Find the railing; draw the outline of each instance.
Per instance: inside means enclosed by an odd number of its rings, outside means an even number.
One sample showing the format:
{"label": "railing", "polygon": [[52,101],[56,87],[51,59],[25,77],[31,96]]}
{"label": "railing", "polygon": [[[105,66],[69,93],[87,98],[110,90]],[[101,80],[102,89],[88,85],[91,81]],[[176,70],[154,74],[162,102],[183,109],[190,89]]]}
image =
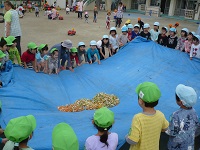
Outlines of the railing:
{"label": "railing", "polygon": [[83,3],[84,1],[84,5],[88,5],[95,1],[96,0],[84,0]]}

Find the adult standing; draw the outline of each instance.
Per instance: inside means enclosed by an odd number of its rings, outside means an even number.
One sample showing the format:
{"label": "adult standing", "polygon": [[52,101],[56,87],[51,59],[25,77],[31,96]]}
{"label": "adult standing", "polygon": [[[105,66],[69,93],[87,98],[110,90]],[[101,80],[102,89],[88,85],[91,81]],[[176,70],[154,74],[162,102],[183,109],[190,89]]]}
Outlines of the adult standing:
{"label": "adult standing", "polygon": [[14,7],[10,1],[6,1],[4,2],[5,10],[8,12],[6,12],[4,17],[5,23],[5,37],[12,36],[14,36],[17,40],[17,46],[16,46],[18,50],[20,55],[21,55],[21,48],[20,44],[22,33],[21,34],[21,29],[20,25],[18,12],[15,9],[14,11]]}
{"label": "adult standing", "polygon": [[78,9],[78,18],[81,18],[82,19],[83,5],[83,0],[81,0],[77,3]]}
{"label": "adult standing", "polygon": [[123,16],[123,6],[122,2],[120,2],[119,1],[118,8],[116,16],[116,27],[120,28]]}
{"label": "adult standing", "polygon": [[[59,68],[62,70],[69,69],[70,71],[74,71],[72,68],[70,56],[70,50],[72,47],[72,42],[69,40],[65,40],[65,41],[60,43],[53,46],[50,50],[54,48],[58,49],[59,53],[58,58],[59,59],[57,60],[61,60],[61,64],[60,65],[60,61],[59,61],[58,65],[58,69]],[[67,66],[65,69],[65,64],[67,60]]]}

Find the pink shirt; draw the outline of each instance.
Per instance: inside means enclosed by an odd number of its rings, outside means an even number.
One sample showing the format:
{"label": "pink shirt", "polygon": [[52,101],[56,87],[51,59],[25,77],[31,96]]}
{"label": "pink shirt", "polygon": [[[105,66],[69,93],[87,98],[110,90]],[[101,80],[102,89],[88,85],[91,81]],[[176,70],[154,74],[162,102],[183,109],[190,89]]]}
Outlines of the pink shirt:
{"label": "pink shirt", "polygon": [[185,40],[187,41],[184,42],[185,52],[190,53],[191,48],[192,44],[192,41]]}

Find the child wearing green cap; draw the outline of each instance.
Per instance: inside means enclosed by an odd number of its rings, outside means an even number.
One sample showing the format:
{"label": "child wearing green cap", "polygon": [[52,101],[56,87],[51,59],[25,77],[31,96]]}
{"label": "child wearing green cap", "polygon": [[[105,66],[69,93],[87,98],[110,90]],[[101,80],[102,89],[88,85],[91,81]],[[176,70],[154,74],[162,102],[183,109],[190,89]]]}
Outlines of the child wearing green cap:
{"label": "child wearing green cap", "polygon": [[[3,59],[6,55],[0,50],[0,73],[4,68],[4,66],[2,64]],[[0,89],[3,85],[2,81],[1,80],[0,83]]]}
{"label": "child wearing green cap", "polygon": [[12,62],[13,63],[14,63],[14,59],[16,56],[19,65],[21,66],[21,59],[19,53],[19,52],[16,46],[17,44],[17,39],[13,36],[8,36],[7,38],[13,43],[8,52],[9,54],[9,58]]}
{"label": "child wearing green cap", "polygon": [[6,63],[9,59],[9,55],[8,51],[10,47],[13,43],[7,38],[3,38],[2,36],[0,43],[0,49],[5,55],[6,56],[2,57],[1,64],[2,68],[1,66],[1,71],[5,70],[5,65]]}
{"label": "child wearing green cap", "polygon": [[22,64],[25,69],[28,68],[34,68],[35,71],[38,72],[37,67],[36,69],[35,55],[37,51],[37,45],[35,43],[31,42],[29,42],[27,48],[28,48],[27,51],[24,52],[21,57]]}
{"label": "child wearing green cap", "polygon": [[52,135],[52,144],[53,150],[79,150],[79,145],[77,137],[74,131],[71,126],[65,123],[60,123],[56,125],[53,130]]}
{"label": "child wearing green cap", "polygon": [[145,82],[143,83],[138,85],[136,89],[136,93],[138,94],[138,102],[139,106],[143,109],[143,112],[135,115],[132,121],[132,124],[129,133],[126,137],[126,141],[131,145],[129,150],[158,150],[159,148],[159,143],[160,135],[161,131],[165,131],[169,125],[168,121],[165,118],[164,114],[158,110],[153,109],[158,103],[159,98],[161,97],[161,93],[157,85],[151,82]]}
{"label": "child wearing green cap", "polygon": [[7,139],[9,139],[11,142],[8,142],[7,143],[4,148],[6,150],[12,150],[14,147],[16,145],[11,143],[13,142],[15,143],[19,143],[17,147],[20,150],[34,150],[28,146],[28,142],[32,137],[33,132],[36,127],[36,120],[34,116],[33,115],[29,115],[27,116],[22,116],[17,118],[11,119],[8,123],[4,132],[5,135]]}
{"label": "child wearing green cap", "polygon": [[170,150],[178,150],[176,149],[185,150],[194,150],[194,143],[195,133],[199,128],[200,130],[200,123],[198,119],[197,113],[193,107],[196,104],[197,100],[197,94],[193,88],[182,84],[179,84],[176,88],[175,95],[176,99],[176,103],[181,107],[171,115],[170,120],[170,124],[168,130],[165,132],[169,135],[168,148]]}
{"label": "child wearing green cap", "polygon": [[48,58],[49,58],[47,54],[48,52],[48,45],[46,44],[41,44],[38,48],[38,54],[37,52],[35,57],[36,59],[36,69],[37,67],[36,72],[38,71],[42,71],[41,70],[45,73],[48,73],[48,69],[47,64],[48,66],[47,62]]}
{"label": "child wearing green cap", "polygon": [[93,123],[95,127],[98,131],[97,134],[91,136],[87,138],[85,145],[85,150],[92,150],[96,149],[101,150],[116,150],[118,143],[118,137],[117,133],[111,132],[109,132],[109,130],[112,126],[114,123],[114,114],[112,111],[105,107],[103,107],[95,111],[92,123]]}
{"label": "child wearing green cap", "polygon": [[48,60],[48,68],[49,74],[55,73],[56,74],[60,73],[59,72],[58,65],[58,49],[56,48],[54,48],[50,50],[50,58]]}
{"label": "child wearing green cap", "polygon": [[76,62],[76,66],[80,66],[78,54],[78,51],[76,47],[74,47],[70,49],[70,53],[71,65],[74,69],[75,65],[74,63]]}

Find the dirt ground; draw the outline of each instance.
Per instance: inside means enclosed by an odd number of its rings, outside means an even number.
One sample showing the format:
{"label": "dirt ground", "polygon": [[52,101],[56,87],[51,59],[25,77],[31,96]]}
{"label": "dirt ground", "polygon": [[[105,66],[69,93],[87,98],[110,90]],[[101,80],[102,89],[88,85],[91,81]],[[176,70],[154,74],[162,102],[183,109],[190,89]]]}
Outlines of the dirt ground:
{"label": "dirt ground", "polygon": [[[109,34],[109,30],[105,26],[106,11],[99,12],[98,19],[97,23],[93,23],[93,12],[91,11],[88,12],[89,16],[89,23],[86,23],[84,19],[77,19],[77,13],[72,12],[68,15],[66,15],[64,9],[59,12],[64,18],[64,20],[48,20],[46,15],[44,17],[44,11],[40,11],[40,16],[36,18],[34,12],[30,13],[26,13],[24,18],[20,20],[21,27],[22,31],[22,35],[21,42],[22,52],[26,50],[27,44],[29,42],[34,42],[38,45],[42,43],[45,43],[49,45],[49,48],[55,44],[61,42],[66,39],[70,39],[73,43],[74,46],[77,46],[78,42],[82,41],[86,43],[88,47],[91,40],[100,40],[104,34]],[[149,23],[153,28],[153,24],[156,20],[160,22],[161,26],[167,26],[170,24],[174,24],[177,22],[181,23],[177,30],[180,32],[181,28],[186,27],[191,31],[196,31],[198,26],[196,23],[192,22],[178,20],[165,18],[159,18],[141,15],[141,14],[128,13],[124,13],[123,23],[129,18],[131,19],[131,23],[133,24],[137,23],[137,17],[141,17],[143,21]],[[68,36],[66,31],[73,28],[76,30],[77,34],[74,36]],[[4,23],[0,23],[0,36],[4,36]],[[111,26],[115,26],[115,22],[111,22]],[[120,28],[117,29],[119,35],[121,33]],[[4,11],[1,8],[0,12]]]}

